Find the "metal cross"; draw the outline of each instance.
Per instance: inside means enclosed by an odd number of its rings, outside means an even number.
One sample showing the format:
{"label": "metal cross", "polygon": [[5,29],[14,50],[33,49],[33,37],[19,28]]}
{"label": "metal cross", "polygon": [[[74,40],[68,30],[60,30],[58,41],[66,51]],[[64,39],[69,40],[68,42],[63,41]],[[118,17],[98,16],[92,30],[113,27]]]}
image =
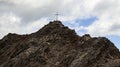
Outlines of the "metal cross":
{"label": "metal cross", "polygon": [[54,15],[56,16],[55,20],[58,20],[58,16],[61,14],[58,14],[58,12]]}

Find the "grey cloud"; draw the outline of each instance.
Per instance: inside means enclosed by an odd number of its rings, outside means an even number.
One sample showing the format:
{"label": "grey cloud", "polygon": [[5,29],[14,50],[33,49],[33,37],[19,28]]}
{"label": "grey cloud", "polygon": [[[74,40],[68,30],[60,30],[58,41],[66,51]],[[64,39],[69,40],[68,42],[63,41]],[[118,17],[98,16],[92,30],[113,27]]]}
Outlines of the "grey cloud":
{"label": "grey cloud", "polygon": [[[28,23],[30,21],[34,21],[39,19],[43,17],[49,17],[51,19],[55,19],[53,18],[55,13],[58,12],[63,16],[65,16],[69,17],[73,16],[77,18],[79,17],[79,19],[81,15],[84,16],[85,16],[87,15],[83,13],[85,12],[82,12],[83,11],[86,11],[81,9],[84,7],[80,6],[81,3],[78,2],[80,1],[68,0],[63,1],[65,0],[51,0],[51,2],[49,3],[45,3],[45,5],[43,6],[31,7],[31,6],[30,4],[24,5],[16,3],[16,4],[11,1],[13,0],[7,0],[5,1],[4,2],[3,6],[0,6],[0,8],[4,8],[2,9],[0,9],[0,11],[5,12],[12,12],[16,14],[16,15],[21,17],[23,22],[26,23],[24,22]],[[79,12],[80,9],[81,11],[81,12]]]}
{"label": "grey cloud", "polygon": [[113,24],[109,30],[110,31],[120,31],[120,24]]}
{"label": "grey cloud", "polygon": [[[80,19],[87,18],[93,16],[95,16],[99,19],[96,21],[92,23],[96,25],[92,25],[92,24],[87,28],[90,28],[88,31],[87,29],[88,33],[90,29],[90,33],[94,33],[94,32],[98,33],[102,34],[106,33],[107,29],[103,31],[105,31],[104,33],[101,29],[100,33],[98,30],[92,30],[91,32],[91,28],[92,28],[96,27],[96,29],[100,29],[104,28],[97,23],[103,24],[108,21],[109,21],[107,28],[111,29],[108,31],[112,30],[111,26],[109,26],[110,23],[114,24],[114,20],[118,20],[119,22],[119,19],[115,19],[119,17],[120,10],[119,8],[120,0],[89,0],[46,0],[48,1],[44,0],[0,0],[0,15],[4,15],[5,14],[9,15],[9,13],[12,13],[20,19],[21,19],[19,26],[18,24],[18,29],[15,30],[20,30],[20,27],[25,28],[27,26],[28,29],[30,27],[27,25],[31,25],[31,27],[29,31],[33,31],[34,26],[32,24],[36,22],[35,26],[40,23],[43,24],[41,20],[39,19],[44,18],[47,20],[45,24],[46,24],[48,20],[46,19],[54,19],[54,14],[57,12],[61,13],[60,18],[63,17],[61,18],[68,21],[66,22],[75,22],[76,19]],[[107,18],[112,17],[111,20]],[[73,27],[77,29],[79,27]],[[4,28],[6,27],[1,26]],[[112,27],[115,29],[117,29],[113,27],[115,26]],[[26,32],[26,31],[27,30],[23,31]],[[105,15],[107,14],[108,16]],[[100,17],[102,16],[103,18]],[[118,26],[117,28],[119,29]],[[0,30],[1,32],[1,27]],[[0,22],[1,24],[1,20]],[[11,28],[10,30],[12,30]],[[100,34],[96,34],[98,35]]]}
{"label": "grey cloud", "polygon": [[19,5],[11,3],[10,2],[6,0],[7,1],[3,1],[1,2],[2,4],[0,4],[1,6],[0,5],[0,9],[1,7],[0,12],[12,12],[19,16],[23,19],[23,21],[27,22],[36,20],[43,17],[49,17],[56,13],[57,11],[65,15],[67,12],[67,14],[72,11],[70,10],[72,7],[71,8],[68,6],[64,6],[63,1],[55,1],[49,4],[45,4],[47,5],[42,7],[41,6],[36,8],[29,7],[29,5],[27,6]]}

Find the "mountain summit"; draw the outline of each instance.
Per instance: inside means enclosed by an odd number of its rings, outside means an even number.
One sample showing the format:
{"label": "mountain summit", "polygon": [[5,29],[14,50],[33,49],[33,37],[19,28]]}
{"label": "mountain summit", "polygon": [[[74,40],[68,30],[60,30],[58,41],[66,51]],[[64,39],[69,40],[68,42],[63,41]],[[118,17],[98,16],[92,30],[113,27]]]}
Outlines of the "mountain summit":
{"label": "mountain summit", "polygon": [[28,35],[22,35],[14,34],[10,33],[0,40],[0,67],[120,67],[120,53],[119,51],[111,41],[104,37],[92,37],[88,34],[86,34],[82,36],[78,36],[75,31],[70,29],[67,27],[63,25],[61,21],[52,21],[36,32]]}

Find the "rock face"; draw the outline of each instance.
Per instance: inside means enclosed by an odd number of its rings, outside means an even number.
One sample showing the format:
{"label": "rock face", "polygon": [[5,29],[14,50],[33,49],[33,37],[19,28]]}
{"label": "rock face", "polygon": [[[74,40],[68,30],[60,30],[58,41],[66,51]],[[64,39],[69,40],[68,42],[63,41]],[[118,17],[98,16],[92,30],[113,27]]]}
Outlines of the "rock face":
{"label": "rock face", "polygon": [[88,34],[86,34],[83,36],[78,36],[75,32],[75,31],[70,29],[62,24],[61,21],[53,21],[43,27],[43,28],[36,32],[28,35],[23,35],[11,34],[11,33],[6,36],[1,40],[0,41],[0,67],[120,67],[120,54],[119,50],[115,47],[113,43],[108,40],[107,38],[103,37],[92,37]]}

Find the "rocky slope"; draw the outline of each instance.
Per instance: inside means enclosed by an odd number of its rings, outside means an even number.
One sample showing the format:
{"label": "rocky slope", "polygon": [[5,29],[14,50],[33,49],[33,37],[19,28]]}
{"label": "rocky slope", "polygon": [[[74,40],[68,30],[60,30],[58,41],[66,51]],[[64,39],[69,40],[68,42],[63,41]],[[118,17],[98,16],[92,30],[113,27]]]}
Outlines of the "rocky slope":
{"label": "rocky slope", "polygon": [[43,27],[43,28],[36,32],[29,35],[23,35],[11,34],[11,33],[6,36],[1,40],[0,41],[0,67],[120,67],[120,53],[119,51],[114,45],[111,41],[104,37],[92,37],[88,34],[86,34],[83,36],[79,36],[74,32],[76,31],[72,30],[65,26],[59,21],[53,21]]}

